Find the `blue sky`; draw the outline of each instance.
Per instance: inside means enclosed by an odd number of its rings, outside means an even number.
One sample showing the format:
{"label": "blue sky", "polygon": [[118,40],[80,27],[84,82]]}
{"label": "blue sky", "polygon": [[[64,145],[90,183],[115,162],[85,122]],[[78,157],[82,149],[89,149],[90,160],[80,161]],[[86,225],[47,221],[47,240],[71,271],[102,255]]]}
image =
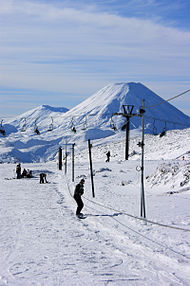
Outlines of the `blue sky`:
{"label": "blue sky", "polygon": [[[118,82],[141,82],[162,97],[166,99],[176,95],[190,88],[190,0],[184,0],[92,0],[14,0],[0,0],[0,97],[1,101],[0,108],[1,117],[8,115],[16,115],[43,104],[71,108],[84,100],[107,84]],[[190,93],[189,93],[171,102],[175,106],[190,116]]]}

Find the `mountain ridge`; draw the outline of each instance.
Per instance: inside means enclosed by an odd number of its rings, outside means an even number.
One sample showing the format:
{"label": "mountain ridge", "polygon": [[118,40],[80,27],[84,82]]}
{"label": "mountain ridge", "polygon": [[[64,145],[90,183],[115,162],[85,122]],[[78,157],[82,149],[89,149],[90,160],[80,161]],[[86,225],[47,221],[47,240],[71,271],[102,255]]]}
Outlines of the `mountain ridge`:
{"label": "mountain ridge", "polygon": [[[127,83],[121,83],[109,84],[98,91],[76,106],[69,110],[63,107],[52,107],[48,105],[42,105],[25,113],[18,116],[4,126],[8,131],[4,138],[1,134],[2,143],[5,148],[1,157],[5,154],[10,157],[15,157],[15,154],[18,158],[32,158],[32,161],[46,160],[55,158],[57,151],[60,146],[64,146],[66,142],[73,143],[83,146],[88,139],[94,140],[109,137],[109,140],[115,140],[113,136],[125,138],[125,133],[121,132],[121,128],[126,122],[126,117],[114,115],[114,113],[123,112],[123,105],[134,105],[133,112],[137,113],[142,105],[143,99],[145,99],[145,133],[155,134],[174,129],[182,129],[190,127],[190,117],[184,114],[168,102],[161,104],[164,100],[158,95],[142,84],[133,82]],[[141,117],[135,116],[130,119],[130,130],[135,129],[136,133],[140,132],[142,126]],[[36,127],[39,131],[38,135],[35,131]],[[153,105],[157,106],[148,108]]]}

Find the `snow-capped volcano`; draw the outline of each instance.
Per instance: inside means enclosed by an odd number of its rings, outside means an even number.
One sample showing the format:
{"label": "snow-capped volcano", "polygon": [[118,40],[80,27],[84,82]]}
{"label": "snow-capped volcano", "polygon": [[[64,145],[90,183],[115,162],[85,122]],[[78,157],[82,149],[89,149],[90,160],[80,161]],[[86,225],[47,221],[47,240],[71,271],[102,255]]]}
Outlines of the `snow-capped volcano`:
{"label": "snow-capped volcano", "polygon": [[[190,126],[190,117],[184,114],[168,102],[163,103],[163,99],[152,91],[140,83],[132,83],[121,83],[111,84],[105,87],[71,110],[67,114],[67,116],[79,117],[81,121],[82,114],[89,116],[88,122],[95,122],[100,127],[104,126],[109,127],[109,123],[114,124],[120,129],[125,119],[121,117],[113,116],[113,113],[124,112],[123,105],[128,105],[133,106],[133,113],[137,113],[142,105],[144,98],[145,102],[145,108],[146,112],[145,116],[146,122],[146,133],[152,133],[153,131],[161,132],[165,128],[166,130],[177,129],[183,129]],[[140,117],[135,116],[132,119],[131,129],[138,128],[141,123]],[[96,119],[94,121],[93,115]]]}
{"label": "snow-capped volcano", "polygon": [[[29,111],[17,117],[4,126],[6,132],[6,136],[0,135],[2,139],[4,150],[1,157],[16,158],[28,161],[36,161],[53,159],[56,155],[59,146],[63,146],[67,142],[71,143],[84,144],[89,139],[93,140],[103,138],[117,134],[117,138],[124,136],[121,130],[127,119],[121,115],[113,115],[116,113],[124,113],[123,106],[129,105],[134,107],[132,113],[137,114],[142,105],[143,99],[145,100],[145,133],[158,134],[163,131],[174,129],[182,129],[190,127],[190,117],[186,115],[157,95],[152,91],[140,83],[117,83],[108,85],[100,90],[78,105],[70,110],[63,108],[57,108],[45,105],[39,107]],[[130,127],[132,129],[140,130],[141,126],[141,117],[135,116],[131,118]],[[35,132],[37,128],[39,133]],[[4,153],[9,154],[4,156]]]}

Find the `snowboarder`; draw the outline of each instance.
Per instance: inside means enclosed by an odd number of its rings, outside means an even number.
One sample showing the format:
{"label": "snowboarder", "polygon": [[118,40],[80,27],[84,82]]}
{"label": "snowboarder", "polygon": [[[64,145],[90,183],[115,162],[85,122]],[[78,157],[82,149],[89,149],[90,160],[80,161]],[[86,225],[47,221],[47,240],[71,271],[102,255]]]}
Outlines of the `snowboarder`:
{"label": "snowboarder", "polygon": [[74,196],[75,202],[76,200],[77,206],[76,214],[79,218],[82,214],[81,211],[83,209],[84,205],[81,197],[84,193],[84,186],[85,180],[83,179],[81,179],[80,183],[77,184],[75,188]]}
{"label": "snowboarder", "polygon": [[16,167],[17,180],[18,179],[22,178],[21,177],[21,165],[19,162]]}
{"label": "snowboarder", "polygon": [[109,150],[106,154],[107,157],[106,162],[109,162],[110,161],[110,157],[111,155]]}

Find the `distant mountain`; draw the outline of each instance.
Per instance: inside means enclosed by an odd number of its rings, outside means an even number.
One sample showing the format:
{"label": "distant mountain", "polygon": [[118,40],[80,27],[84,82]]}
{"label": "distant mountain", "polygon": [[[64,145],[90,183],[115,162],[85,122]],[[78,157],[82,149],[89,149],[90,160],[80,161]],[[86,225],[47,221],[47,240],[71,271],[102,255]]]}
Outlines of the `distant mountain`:
{"label": "distant mountain", "polygon": [[[104,128],[115,127],[120,130],[125,121],[125,118],[121,116],[113,116],[114,113],[119,113],[123,112],[123,105],[127,105],[134,106],[133,113],[137,113],[142,105],[143,99],[145,100],[145,111],[146,109],[145,117],[146,133],[157,133],[162,132],[165,127],[166,130],[177,129],[182,129],[190,127],[190,117],[180,111],[168,102],[163,103],[163,99],[141,83],[136,83],[133,82],[129,83],[121,83],[111,84],[103,88],[83,102],[70,110],[66,115],[66,117],[71,116],[80,130],[81,122],[87,120],[88,126],[92,128]],[[141,118],[136,116],[131,119],[131,129],[138,128],[141,124]]]}
{"label": "distant mountain", "polygon": [[[81,103],[70,110],[66,108],[59,108],[43,105],[29,111],[19,116],[5,124],[6,136],[0,135],[1,139],[0,144],[1,150],[0,159],[3,158],[2,161],[20,160],[23,162],[35,162],[51,160],[57,156],[57,151],[61,145],[64,149],[65,143],[76,143],[77,148],[81,148],[85,146],[88,139],[94,140],[108,137],[114,135],[107,140],[114,140],[120,138],[125,138],[125,134],[121,131],[122,127],[126,122],[126,118],[120,115],[113,115],[116,113],[123,113],[123,106],[133,106],[133,113],[137,114],[142,105],[143,99],[145,100],[145,133],[158,134],[165,130],[176,129],[182,129],[190,127],[190,117],[184,114],[168,102],[163,103],[163,99],[146,87],[140,83],[132,83],[118,83],[108,85],[97,92]],[[135,116],[131,118],[130,125],[131,130],[134,129],[137,135],[141,128],[141,117]],[[37,128],[39,133],[35,132]]]}
{"label": "distant mountain", "polygon": [[[9,122],[9,126],[12,125],[16,128],[17,131],[26,130],[29,128],[35,128],[36,125],[40,130],[47,130],[50,128],[54,128],[54,125],[57,120],[59,121],[61,117],[65,113],[70,109],[63,107],[54,107],[47,105],[42,105],[40,106],[22,114],[18,116]],[[5,123],[6,133],[10,134],[9,133],[9,128],[6,128],[6,124]]]}
{"label": "distant mountain", "polygon": [[[26,128],[35,128],[36,125],[42,132],[46,132],[53,123],[53,129],[62,128],[58,131],[65,133],[70,132],[73,126],[78,131],[86,130],[86,132],[94,135],[94,138],[100,138],[114,134],[113,127],[120,130],[126,120],[123,116],[114,116],[114,113],[123,113],[123,105],[128,105],[133,106],[133,113],[137,113],[142,105],[143,99],[145,100],[145,117],[146,133],[159,133],[163,131],[163,129],[169,130],[174,129],[182,129],[190,127],[190,117],[180,111],[168,102],[163,103],[163,99],[141,83],[129,82],[131,83],[117,83],[108,85],[100,90],[78,105],[70,110],[62,107],[53,107],[46,105],[42,105],[19,116],[9,123],[19,130],[23,129],[23,125]],[[141,127],[141,118],[137,116],[131,118],[130,128],[133,129]],[[99,131],[103,129],[103,135],[101,131]]]}

